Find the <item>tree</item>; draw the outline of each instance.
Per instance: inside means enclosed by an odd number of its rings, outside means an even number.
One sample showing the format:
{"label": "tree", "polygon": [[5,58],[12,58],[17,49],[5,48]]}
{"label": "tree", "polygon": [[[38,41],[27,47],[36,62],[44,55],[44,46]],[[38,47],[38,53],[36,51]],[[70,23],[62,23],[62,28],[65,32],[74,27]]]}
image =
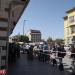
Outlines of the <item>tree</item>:
{"label": "tree", "polygon": [[53,42],[52,38],[50,36],[47,40],[47,43],[50,44]]}
{"label": "tree", "polygon": [[24,35],[20,35],[19,38],[21,43],[22,42],[29,43],[29,39],[28,36]]}
{"label": "tree", "polygon": [[64,42],[64,40],[62,39],[57,38],[55,41],[56,43],[60,43],[63,44]]}
{"label": "tree", "polygon": [[12,40],[15,42],[19,42],[20,40],[19,39],[19,35],[14,35],[16,36],[13,36]]}

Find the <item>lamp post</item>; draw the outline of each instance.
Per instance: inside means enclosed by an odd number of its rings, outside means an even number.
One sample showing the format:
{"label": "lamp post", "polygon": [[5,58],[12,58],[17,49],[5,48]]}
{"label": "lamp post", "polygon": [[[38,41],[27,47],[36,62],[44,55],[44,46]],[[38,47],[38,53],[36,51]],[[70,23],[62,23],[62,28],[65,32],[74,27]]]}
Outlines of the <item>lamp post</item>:
{"label": "lamp post", "polygon": [[23,34],[24,36],[24,32],[25,22],[26,20],[24,20],[23,25]]}

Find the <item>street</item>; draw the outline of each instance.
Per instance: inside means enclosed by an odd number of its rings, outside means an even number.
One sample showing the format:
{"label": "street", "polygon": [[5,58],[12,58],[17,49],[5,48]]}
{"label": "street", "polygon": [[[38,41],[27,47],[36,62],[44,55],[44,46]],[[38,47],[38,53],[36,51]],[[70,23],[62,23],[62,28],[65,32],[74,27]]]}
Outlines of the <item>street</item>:
{"label": "street", "polygon": [[[54,68],[51,64],[48,63],[40,62],[38,60],[34,58],[34,60],[32,61],[27,59],[27,55],[26,54],[21,54],[21,56],[20,59],[17,60],[16,63],[13,64],[9,67],[8,75],[70,75],[71,74],[71,72],[69,68],[70,67],[70,63],[66,63],[71,60],[66,60],[67,58],[65,58],[63,63],[64,63],[64,68],[66,69],[64,71],[61,72],[58,70],[58,66],[57,67],[55,66]],[[66,61],[67,61],[67,62]]]}

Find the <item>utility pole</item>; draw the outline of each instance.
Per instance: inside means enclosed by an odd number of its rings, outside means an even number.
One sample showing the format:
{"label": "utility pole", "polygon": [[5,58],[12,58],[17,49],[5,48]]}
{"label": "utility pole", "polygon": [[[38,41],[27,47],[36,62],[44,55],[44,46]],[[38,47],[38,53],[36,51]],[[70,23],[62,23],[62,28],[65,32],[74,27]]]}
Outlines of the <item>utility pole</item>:
{"label": "utility pole", "polygon": [[23,36],[24,34],[24,28],[26,19],[25,21],[24,19],[23,26]]}

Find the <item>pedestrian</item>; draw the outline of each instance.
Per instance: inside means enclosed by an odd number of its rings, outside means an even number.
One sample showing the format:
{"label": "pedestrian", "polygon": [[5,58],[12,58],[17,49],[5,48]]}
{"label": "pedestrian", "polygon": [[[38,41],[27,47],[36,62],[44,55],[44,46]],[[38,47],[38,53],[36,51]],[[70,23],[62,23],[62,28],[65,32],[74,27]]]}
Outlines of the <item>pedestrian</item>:
{"label": "pedestrian", "polygon": [[15,47],[16,53],[16,55],[19,59],[20,55],[20,47],[17,43]]}
{"label": "pedestrian", "polygon": [[49,53],[48,51],[49,49],[48,44],[45,42],[43,46],[43,56],[44,62],[48,62],[49,58],[49,54],[48,56]]}
{"label": "pedestrian", "polygon": [[63,63],[60,63],[59,65],[59,69],[60,71],[64,71],[64,68]]}
{"label": "pedestrian", "polygon": [[45,60],[44,54],[42,49],[41,51],[40,49],[39,53],[38,58],[39,56],[39,61],[40,61],[44,62]]}
{"label": "pedestrian", "polygon": [[38,49],[36,44],[33,49],[33,53],[35,57],[37,56],[37,52],[39,51],[37,51]]}
{"label": "pedestrian", "polygon": [[72,70],[72,75],[75,74],[75,48],[73,44],[71,47],[71,55],[72,63],[71,61],[72,68],[71,66]]}
{"label": "pedestrian", "polygon": [[64,71],[63,63],[63,59],[66,54],[66,52],[64,48],[64,45],[59,45],[58,49],[58,53],[59,63],[59,69],[60,71]]}
{"label": "pedestrian", "polygon": [[45,51],[44,54],[44,61],[48,63],[49,63],[50,59],[50,56],[48,51]]}
{"label": "pedestrian", "polygon": [[23,46],[23,54],[25,54],[26,50],[26,46],[24,44]]}
{"label": "pedestrian", "polygon": [[50,58],[51,61],[54,68],[55,64],[56,66],[57,64],[56,58],[54,53],[51,53]]}
{"label": "pedestrian", "polygon": [[28,55],[29,51],[30,45],[28,43],[25,47],[25,50]]}
{"label": "pedestrian", "polygon": [[33,60],[33,47],[35,47],[31,45],[29,48],[28,58],[29,60]]}

